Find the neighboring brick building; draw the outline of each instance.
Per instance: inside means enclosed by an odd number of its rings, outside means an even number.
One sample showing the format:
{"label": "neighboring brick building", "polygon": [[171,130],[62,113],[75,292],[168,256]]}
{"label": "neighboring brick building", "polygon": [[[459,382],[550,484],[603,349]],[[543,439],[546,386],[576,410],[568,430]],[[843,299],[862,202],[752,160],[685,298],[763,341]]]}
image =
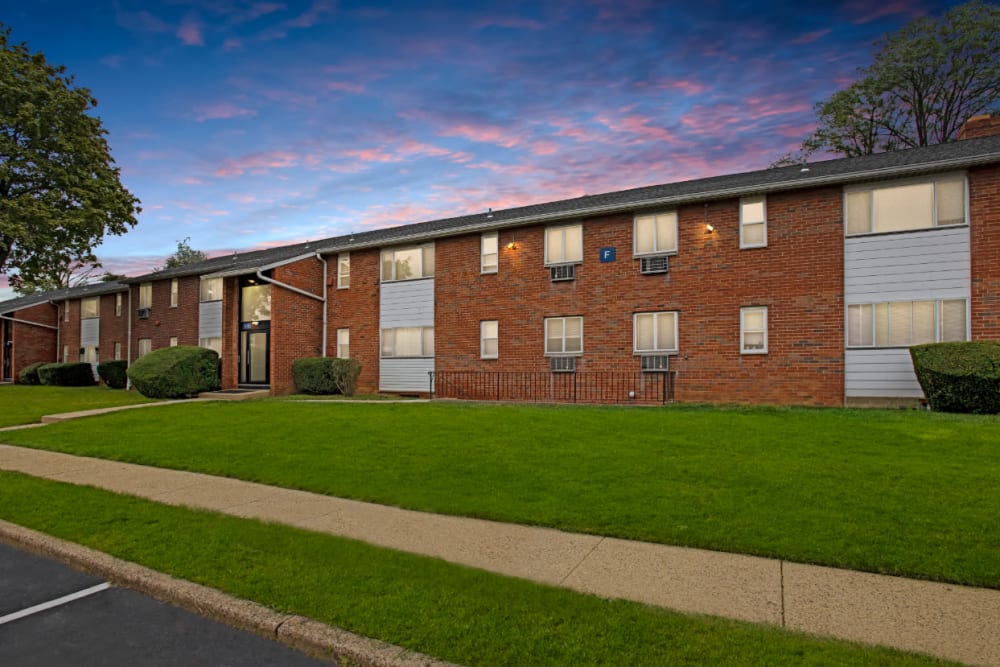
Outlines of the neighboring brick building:
{"label": "neighboring brick building", "polygon": [[267,385],[275,395],[294,391],[291,362],[306,355],[348,355],[362,362],[361,389],[394,392],[484,398],[657,402],[665,396],[672,375],[677,400],[818,405],[869,404],[918,400],[922,395],[909,359],[908,346],[925,341],[1000,338],[1000,123],[977,117],[965,130],[966,140],[931,147],[669,184],[390,228],[208,260],[131,279],[132,356],[176,341],[215,348],[222,357],[223,386]]}

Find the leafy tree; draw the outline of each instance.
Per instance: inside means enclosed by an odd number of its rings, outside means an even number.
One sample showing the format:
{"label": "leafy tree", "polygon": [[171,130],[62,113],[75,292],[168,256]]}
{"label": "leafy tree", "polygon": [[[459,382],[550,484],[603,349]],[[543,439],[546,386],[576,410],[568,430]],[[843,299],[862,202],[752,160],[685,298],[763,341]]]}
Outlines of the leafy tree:
{"label": "leafy tree", "polygon": [[101,243],[106,234],[122,235],[135,225],[140,202],[121,183],[100,119],[89,114],[98,104],[88,89],[74,86],[73,77],[65,74],[65,67],[48,64],[42,53],[32,53],[26,44],[11,44],[10,29],[0,25],[0,273],[7,274],[12,286],[61,280],[70,264],[93,265],[97,261],[92,249]]}
{"label": "leafy tree", "polygon": [[29,278],[22,277],[17,283],[15,290],[18,294],[27,295],[83,285],[92,282],[93,275],[102,265],[98,262],[84,262],[70,259],[64,255],[64,263],[56,266],[42,274]]}
{"label": "leafy tree", "polygon": [[975,0],[950,10],[938,19],[921,17],[911,22],[895,33],[883,36],[875,44],[877,52],[871,65],[858,71],[859,77],[856,82],[815,105],[818,127],[804,142],[798,155],[789,155],[776,162],[775,166],[803,162],[814,153],[822,151],[848,157],[953,141],[964,122],[974,115],[997,110],[1000,103],[1000,7]]}
{"label": "leafy tree", "polygon": [[208,256],[202,251],[192,249],[190,245],[190,237],[186,237],[185,239],[177,242],[177,251],[167,259],[163,269],[173,268],[207,260]]}

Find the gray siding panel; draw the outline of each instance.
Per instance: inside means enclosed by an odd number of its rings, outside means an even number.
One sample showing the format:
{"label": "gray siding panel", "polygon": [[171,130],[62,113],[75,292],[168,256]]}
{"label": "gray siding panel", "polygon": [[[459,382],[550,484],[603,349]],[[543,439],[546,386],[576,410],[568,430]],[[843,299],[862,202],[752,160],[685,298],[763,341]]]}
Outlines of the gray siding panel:
{"label": "gray siding panel", "polygon": [[434,326],[434,278],[386,283],[381,284],[380,305],[380,329],[412,326]]}
{"label": "gray siding panel", "polygon": [[923,393],[916,379],[908,349],[904,348],[892,349],[847,349],[845,356],[845,394],[849,397],[923,397]]}
{"label": "gray siding panel", "polygon": [[428,373],[434,371],[434,358],[407,358],[403,359],[380,359],[379,390],[388,391],[412,391],[427,392],[430,386]]}
{"label": "gray siding panel", "polygon": [[212,301],[199,303],[199,339],[221,337],[222,333],[223,305],[222,301]]}
{"label": "gray siding panel", "polygon": [[100,330],[100,318],[81,319],[80,338],[80,343],[81,347],[94,347],[99,346]]}

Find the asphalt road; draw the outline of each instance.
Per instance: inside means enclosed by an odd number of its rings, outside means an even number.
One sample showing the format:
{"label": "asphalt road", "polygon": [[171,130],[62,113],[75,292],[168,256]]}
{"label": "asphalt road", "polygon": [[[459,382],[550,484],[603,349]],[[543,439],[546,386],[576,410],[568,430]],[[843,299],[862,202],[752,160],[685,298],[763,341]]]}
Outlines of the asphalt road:
{"label": "asphalt road", "polygon": [[[170,606],[131,590],[103,586],[103,580],[74,570],[62,564],[0,544],[0,665],[21,666],[46,666],[71,665],[75,667],[121,665],[167,666],[186,665],[210,666],[247,665],[329,666],[277,643]],[[82,591],[87,592],[84,596],[19,618],[10,616]]]}

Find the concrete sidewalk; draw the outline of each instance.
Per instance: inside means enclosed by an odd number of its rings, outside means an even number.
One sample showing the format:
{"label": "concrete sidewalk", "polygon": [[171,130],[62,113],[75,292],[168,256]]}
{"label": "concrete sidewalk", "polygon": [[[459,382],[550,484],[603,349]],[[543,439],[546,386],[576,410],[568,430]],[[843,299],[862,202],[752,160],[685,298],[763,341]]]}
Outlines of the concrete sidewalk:
{"label": "concrete sidewalk", "polygon": [[217,477],[0,445],[0,469],[76,484],[84,484],[167,503],[217,511],[241,517],[277,522],[496,572],[610,598],[622,598],[691,613],[700,613],[780,626],[797,631],[920,652],[967,663],[1000,666],[1000,590],[967,587],[792,563],[778,560],[567,533],[555,530],[418,512]]}

